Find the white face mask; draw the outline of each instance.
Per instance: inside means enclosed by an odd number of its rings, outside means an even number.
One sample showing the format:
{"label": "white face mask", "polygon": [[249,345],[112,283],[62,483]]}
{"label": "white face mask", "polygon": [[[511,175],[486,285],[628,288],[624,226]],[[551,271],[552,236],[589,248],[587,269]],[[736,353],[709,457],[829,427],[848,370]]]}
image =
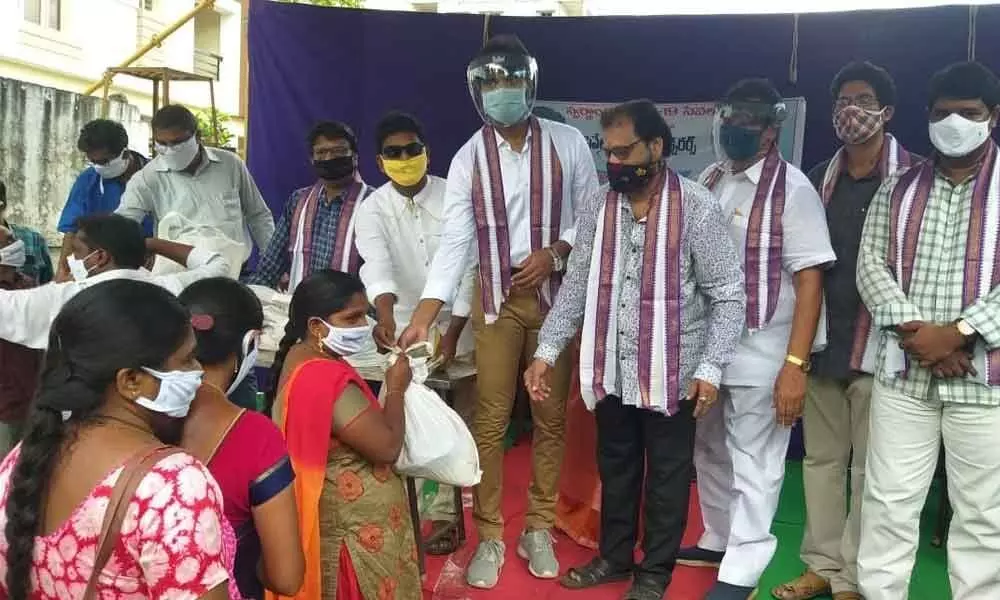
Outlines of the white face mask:
{"label": "white face mask", "polygon": [[78,259],[74,256],[72,254],[67,257],[67,263],[71,274],[74,280],[78,282],[82,282],[88,278],[91,270],[85,264],[87,260],[97,252],[97,250],[95,250],[82,259]]}
{"label": "white face mask", "polygon": [[372,328],[368,324],[361,326],[346,328],[336,327],[322,320],[319,320],[328,327],[328,332],[322,342],[326,348],[339,356],[344,357],[359,353],[367,344],[369,339],[372,334]]}
{"label": "white face mask", "polygon": [[991,130],[991,119],[980,122],[971,120],[954,113],[943,119],[929,124],[929,137],[935,148],[944,156],[954,158],[965,156],[978,148],[989,138]]}
{"label": "white face mask", "polygon": [[199,144],[196,136],[193,136],[185,141],[176,145],[168,146],[161,144],[155,144],[155,148],[158,156],[160,156],[169,169],[175,171],[181,171],[185,169],[193,162],[199,151]]}
{"label": "white face mask", "polygon": [[259,342],[260,332],[255,330],[247,332],[242,343],[241,361],[234,379],[226,393],[227,396],[233,393],[237,388],[246,378],[256,365],[259,349]]}
{"label": "white face mask", "polygon": [[136,398],[137,404],[151,411],[175,418],[182,418],[186,417],[202,382],[203,370],[162,372],[143,367],[144,371],[160,380],[160,386],[157,397],[153,400],[143,397]]}
{"label": "white face mask", "polygon": [[128,151],[123,151],[122,155],[110,160],[106,164],[100,165],[96,164],[92,165],[95,170],[102,179],[113,179],[122,176],[128,168],[129,164],[129,160],[126,153]]}
{"label": "white face mask", "polygon": [[0,265],[9,267],[20,268],[24,266],[26,262],[26,249],[23,240],[15,240],[15,241],[0,249]]}

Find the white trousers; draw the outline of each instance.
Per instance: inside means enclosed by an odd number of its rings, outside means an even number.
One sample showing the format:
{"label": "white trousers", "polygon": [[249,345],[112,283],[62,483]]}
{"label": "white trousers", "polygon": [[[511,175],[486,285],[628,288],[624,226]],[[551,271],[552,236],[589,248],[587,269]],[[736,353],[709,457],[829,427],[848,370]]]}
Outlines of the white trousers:
{"label": "white trousers", "polygon": [[1000,600],[1000,420],[1000,407],[941,403],[933,386],[928,398],[910,397],[885,387],[876,381],[871,402],[870,428],[858,563],[859,587],[866,600],[906,600],[919,536],[919,519],[935,470],[940,444],[943,438],[949,497],[954,510],[947,541],[949,579],[954,600]]}
{"label": "white trousers", "polygon": [[784,475],[786,456],[791,430],[776,423],[772,389],[771,385],[762,387],[722,386],[718,403],[698,421],[694,454],[699,498],[705,531],[697,545],[708,550],[725,551],[717,580],[735,585],[753,587],[769,563],[777,546],[777,540],[770,530],[777,507]]}

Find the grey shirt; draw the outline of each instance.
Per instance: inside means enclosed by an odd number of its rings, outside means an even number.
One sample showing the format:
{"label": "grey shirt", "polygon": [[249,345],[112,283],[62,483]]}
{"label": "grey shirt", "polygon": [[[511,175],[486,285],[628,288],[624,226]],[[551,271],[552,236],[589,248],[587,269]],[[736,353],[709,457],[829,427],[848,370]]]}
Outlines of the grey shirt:
{"label": "grey shirt", "polygon": [[[745,291],[741,263],[722,217],[719,203],[705,187],[683,177],[683,251],[681,263],[682,295],[680,355],[682,394],[686,394],[689,380],[695,378],[719,386],[722,370],[730,361],[743,330],[745,318]],[[590,201],[577,222],[577,237],[569,259],[566,277],[539,334],[539,345],[534,356],[552,365],[583,323],[597,218],[608,191],[605,185]],[[623,263],[619,276],[620,293],[618,311],[618,379],[616,393],[625,405],[642,406],[638,384],[639,338],[640,277],[645,236],[645,219],[636,221],[629,202],[622,202],[621,248]]]}
{"label": "grey shirt", "polygon": [[169,170],[160,157],[155,158],[131,178],[116,212],[139,222],[148,214],[158,221],[170,213],[177,213],[196,225],[218,229],[231,239],[245,244],[247,256],[250,250],[247,228],[258,248],[262,250],[266,248],[275,228],[272,214],[243,161],[232,152],[215,148],[204,147],[204,159],[193,174]]}

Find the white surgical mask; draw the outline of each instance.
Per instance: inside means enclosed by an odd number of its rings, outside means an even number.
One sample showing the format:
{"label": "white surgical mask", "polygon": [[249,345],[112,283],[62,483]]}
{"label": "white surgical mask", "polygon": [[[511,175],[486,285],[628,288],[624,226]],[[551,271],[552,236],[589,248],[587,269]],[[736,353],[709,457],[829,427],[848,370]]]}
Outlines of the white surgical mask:
{"label": "white surgical mask", "polygon": [[15,240],[14,242],[0,249],[0,265],[9,267],[20,268],[24,266],[26,262],[26,249],[23,240]]}
{"label": "white surgical mask", "polygon": [[108,161],[107,163],[102,165],[96,164],[92,165],[95,170],[102,179],[113,179],[121,176],[128,169],[129,161],[124,150],[121,155]]}
{"label": "white surgical mask", "polygon": [[196,136],[192,137],[181,143],[170,146],[159,144],[155,144],[155,148],[158,156],[160,156],[169,169],[175,171],[181,171],[187,168],[193,161],[198,154],[199,146]]}
{"label": "white surgical mask", "polygon": [[328,327],[328,332],[322,342],[329,350],[342,357],[350,356],[359,353],[367,344],[369,339],[372,334],[372,328],[368,324],[361,326],[346,328],[336,327],[326,322],[321,320]]}
{"label": "white surgical mask", "polygon": [[160,387],[156,398],[152,400],[141,396],[135,400],[137,404],[151,411],[175,418],[182,418],[186,417],[202,382],[203,370],[161,372],[143,367],[144,371],[160,380]]}
{"label": "white surgical mask", "polygon": [[258,359],[260,331],[252,330],[245,335],[242,345],[241,361],[234,379],[226,393],[227,396],[233,393],[237,388],[246,378],[255,366]]}
{"label": "white surgical mask", "polygon": [[991,125],[990,119],[981,122],[970,120],[955,113],[943,119],[929,124],[929,137],[935,148],[944,156],[954,158],[965,156],[981,146],[990,137]]}
{"label": "white surgical mask", "polygon": [[82,282],[88,278],[91,270],[85,265],[86,261],[98,251],[95,250],[82,259],[78,259],[74,256],[72,254],[67,257],[67,263],[71,274],[74,280],[78,282]]}

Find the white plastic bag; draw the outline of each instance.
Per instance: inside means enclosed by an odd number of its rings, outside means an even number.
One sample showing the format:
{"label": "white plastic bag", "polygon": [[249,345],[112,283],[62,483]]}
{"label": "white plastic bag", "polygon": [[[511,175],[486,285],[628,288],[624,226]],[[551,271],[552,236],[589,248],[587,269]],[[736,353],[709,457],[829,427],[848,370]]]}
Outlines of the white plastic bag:
{"label": "white plastic bag", "polygon": [[[249,255],[247,247],[241,242],[234,241],[216,228],[196,224],[177,212],[170,212],[160,218],[157,225],[157,237],[170,241],[191,245],[212,252],[217,252],[223,256],[230,266],[230,277],[238,280],[243,263]],[[158,255],[152,271],[156,276],[183,271],[185,267]]]}
{"label": "white plastic bag", "polygon": [[390,354],[386,366],[391,366],[397,360],[409,360],[413,374],[411,382],[404,395],[405,430],[403,447],[395,465],[398,472],[407,476],[423,478],[442,483],[464,487],[477,485],[481,477],[478,452],[471,433],[460,416],[441,399],[439,395],[424,384],[429,372],[428,364],[430,352],[425,350],[425,358],[412,358],[397,351]]}

